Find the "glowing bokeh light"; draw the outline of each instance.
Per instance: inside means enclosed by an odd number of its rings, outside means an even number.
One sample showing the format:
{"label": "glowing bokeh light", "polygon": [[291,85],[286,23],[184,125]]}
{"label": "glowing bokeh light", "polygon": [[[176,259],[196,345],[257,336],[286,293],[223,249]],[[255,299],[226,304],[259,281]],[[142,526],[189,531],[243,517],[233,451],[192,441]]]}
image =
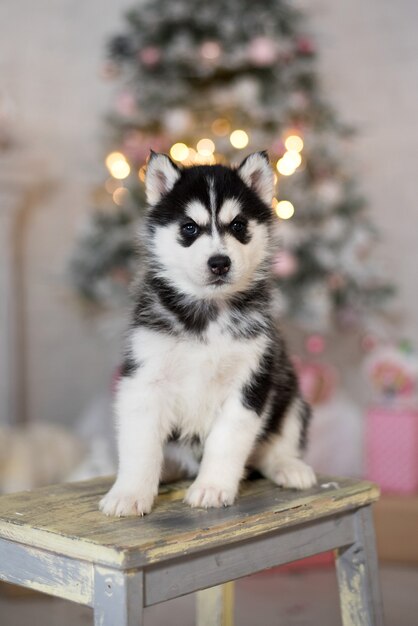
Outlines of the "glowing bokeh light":
{"label": "glowing bokeh light", "polygon": [[278,217],[285,220],[291,218],[294,214],[295,210],[293,204],[289,201],[283,200],[278,202],[274,208],[276,213]]}
{"label": "glowing bokeh light", "polygon": [[199,140],[196,146],[197,150],[197,151],[200,155],[208,157],[212,155],[214,153],[215,149],[215,145],[213,141],[211,139],[207,138],[202,138],[204,139]]}
{"label": "glowing bokeh light", "polygon": [[125,157],[122,153],[118,152],[111,152],[106,158],[106,165],[111,175],[115,178],[119,180],[126,179],[129,175],[130,171],[130,167]]}
{"label": "glowing bokeh light", "polygon": [[170,154],[173,159],[177,161],[183,161],[188,158],[189,153],[189,149],[185,143],[179,142],[180,143],[176,143],[171,147],[170,152]]}
{"label": "glowing bokeh light", "polygon": [[301,137],[297,135],[291,135],[286,138],[285,143],[286,150],[299,152],[303,149],[304,143]]}
{"label": "glowing bokeh light", "polygon": [[112,197],[114,202],[119,206],[123,205],[129,195],[129,190],[124,187],[121,186],[116,189],[113,193]]}
{"label": "glowing bokeh light", "polygon": [[244,130],[238,129],[234,131],[233,131],[230,136],[230,141],[233,147],[238,148],[236,149],[241,149],[247,146],[249,142],[249,138],[247,133]]}
{"label": "glowing bokeh light", "polygon": [[208,155],[204,155],[200,153],[196,153],[195,157],[194,158],[194,163],[200,165],[204,165],[208,164],[211,165],[215,164],[215,158],[213,154]]}
{"label": "glowing bokeh light", "polygon": [[278,160],[276,167],[278,172],[283,175],[288,176],[294,173],[297,168],[302,163],[302,159],[299,153],[295,151],[289,151],[284,154],[282,158]]}
{"label": "glowing bokeh light", "polygon": [[282,175],[287,176],[289,176],[293,174],[295,170],[294,166],[283,158],[281,158],[277,163],[276,167],[278,172]]}

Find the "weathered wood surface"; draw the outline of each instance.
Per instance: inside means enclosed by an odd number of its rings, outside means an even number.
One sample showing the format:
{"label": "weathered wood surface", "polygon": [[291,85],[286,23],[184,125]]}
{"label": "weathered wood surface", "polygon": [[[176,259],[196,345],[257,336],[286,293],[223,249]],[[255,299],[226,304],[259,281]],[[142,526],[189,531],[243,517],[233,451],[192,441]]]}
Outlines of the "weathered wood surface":
{"label": "weathered wood surface", "polygon": [[93,572],[93,565],[88,562],[76,560],[5,540],[0,538],[0,580],[16,584],[29,589],[53,595],[82,604],[91,604]]}
{"label": "weathered wood surface", "polygon": [[370,506],[361,509],[355,513],[355,541],[349,546],[345,548],[339,548],[336,552],[336,567],[339,587],[342,621],[344,626],[383,626],[383,610],[380,592],[378,562],[377,558],[373,523]]}
{"label": "weathered wood surface", "polygon": [[340,547],[347,547],[356,540],[354,523],[355,511],[349,511],[330,518],[322,518],[299,525],[295,525],[239,542],[232,543],[164,562],[159,565],[154,564],[144,568],[145,578],[145,601],[148,606],[209,587],[218,585],[276,566]]}
{"label": "weathered wood surface", "polygon": [[94,626],[143,626],[143,609],[144,605],[143,594],[143,575],[141,571],[135,572],[121,572],[100,567],[96,567],[94,581]]}
{"label": "weathered wood surface", "polygon": [[294,525],[333,515],[363,506],[376,500],[379,494],[377,486],[364,481],[320,477],[318,485],[309,490],[301,492],[281,489],[264,479],[244,482],[237,502],[234,506],[219,510],[192,509],[182,502],[188,482],[162,486],[154,510],[147,517],[109,518],[98,511],[99,500],[112,484],[111,477],[52,486],[28,492],[0,496],[0,537],[74,558],[118,568],[140,567],[216,547],[228,545]]}

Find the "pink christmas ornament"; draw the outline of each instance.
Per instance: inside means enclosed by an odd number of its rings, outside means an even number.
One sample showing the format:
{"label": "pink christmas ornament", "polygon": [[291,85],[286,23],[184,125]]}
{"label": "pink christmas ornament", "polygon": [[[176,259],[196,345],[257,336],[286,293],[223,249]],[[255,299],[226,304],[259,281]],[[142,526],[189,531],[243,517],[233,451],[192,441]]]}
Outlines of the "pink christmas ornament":
{"label": "pink christmas ornament", "polygon": [[298,263],[296,257],[291,253],[285,250],[278,253],[273,261],[273,265],[272,267],[274,274],[280,277],[285,278],[291,276],[296,272],[298,267]]}
{"label": "pink christmas ornament", "polygon": [[144,65],[148,67],[152,67],[158,64],[161,58],[161,51],[159,47],[153,46],[148,46],[139,51],[138,56],[140,60]]}
{"label": "pink christmas ornament", "polygon": [[166,140],[159,136],[145,136],[140,131],[132,130],[125,135],[122,146],[122,150],[129,161],[137,166],[143,164],[149,155],[151,149],[157,152],[163,152],[167,150],[167,140]]}
{"label": "pink christmas ornament", "polygon": [[248,49],[248,57],[252,62],[255,65],[262,67],[272,65],[277,59],[278,54],[277,47],[274,41],[268,37],[261,36],[253,39],[250,43]]}
{"label": "pink christmas ornament", "polygon": [[309,56],[315,54],[315,47],[313,41],[309,37],[305,36],[300,36],[296,41],[296,49],[299,54]]}
{"label": "pink christmas ornament", "polygon": [[304,361],[295,358],[294,362],[299,381],[300,386],[303,397],[312,405],[318,405],[327,402],[332,396],[335,390],[337,381],[337,375],[335,369],[331,366],[327,364]]}
{"label": "pink christmas ornament", "polygon": [[219,58],[221,52],[221,48],[220,44],[216,41],[206,41],[201,45],[200,52],[201,56],[206,60],[213,61]]}

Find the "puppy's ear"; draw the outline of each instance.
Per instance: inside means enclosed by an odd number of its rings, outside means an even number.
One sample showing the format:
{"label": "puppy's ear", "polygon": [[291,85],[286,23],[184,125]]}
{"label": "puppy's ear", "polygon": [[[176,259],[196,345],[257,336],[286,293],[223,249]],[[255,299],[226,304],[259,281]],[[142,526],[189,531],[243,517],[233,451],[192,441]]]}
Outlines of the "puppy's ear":
{"label": "puppy's ear", "polygon": [[168,156],[164,154],[156,153],[151,150],[150,156],[147,166],[145,180],[145,184],[147,200],[150,205],[155,205],[166,194],[171,190],[181,174],[180,170],[171,160]]}
{"label": "puppy's ear", "polygon": [[238,167],[237,172],[245,184],[253,190],[266,204],[270,206],[272,201],[274,190],[274,178],[272,169],[270,165],[268,155],[266,151],[251,153]]}

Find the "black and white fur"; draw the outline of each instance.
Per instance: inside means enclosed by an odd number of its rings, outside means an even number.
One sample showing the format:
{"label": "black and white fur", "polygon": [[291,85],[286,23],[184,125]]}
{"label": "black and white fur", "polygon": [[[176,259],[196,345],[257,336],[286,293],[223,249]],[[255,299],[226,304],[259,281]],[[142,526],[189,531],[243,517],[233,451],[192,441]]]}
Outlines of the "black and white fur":
{"label": "black and white fur", "polygon": [[310,411],[299,393],[296,377],[281,337],[276,328],[269,272],[271,250],[273,175],[266,153],[251,154],[236,170],[219,165],[179,168],[165,155],[152,153],[147,167],[146,188],[149,205],[145,228],[146,258],[145,274],[137,290],[124,364],[116,395],[115,405],[118,433],[119,468],[116,482],[100,504],[101,511],[109,515],[142,515],[150,512],[161,480],[170,475],[196,477],[184,498],[193,507],[217,507],[233,504],[247,467],[254,468],[279,485],[299,489],[310,488],[315,482],[314,472],[300,458],[305,445]]}

